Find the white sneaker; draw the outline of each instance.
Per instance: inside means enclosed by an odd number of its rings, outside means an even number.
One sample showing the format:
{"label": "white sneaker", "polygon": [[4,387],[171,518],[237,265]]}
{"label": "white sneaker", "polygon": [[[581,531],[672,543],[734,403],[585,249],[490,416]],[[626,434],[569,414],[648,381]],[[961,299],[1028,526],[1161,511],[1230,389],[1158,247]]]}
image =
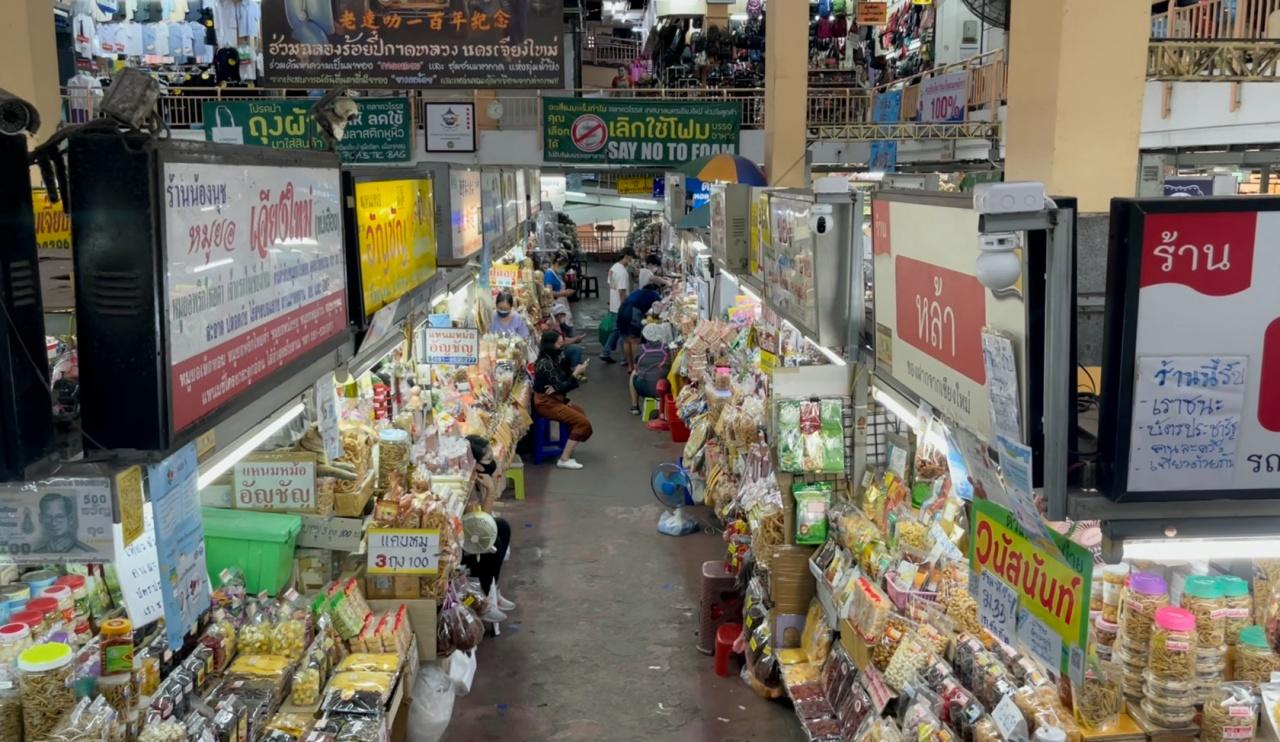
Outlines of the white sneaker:
{"label": "white sneaker", "polygon": [[491,601],[504,613],[510,613],[516,609],[516,604],[503,596],[497,589],[495,584],[490,596]]}
{"label": "white sneaker", "polygon": [[573,459],[562,459],[557,461],[557,468],[576,470],[580,470],[584,468],[582,464]]}
{"label": "white sneaker", "polygon": [[493,623],[500,623],[506,621],[508,616],[496,605],[491,602],[485,614],[481,617],[483,621]]}

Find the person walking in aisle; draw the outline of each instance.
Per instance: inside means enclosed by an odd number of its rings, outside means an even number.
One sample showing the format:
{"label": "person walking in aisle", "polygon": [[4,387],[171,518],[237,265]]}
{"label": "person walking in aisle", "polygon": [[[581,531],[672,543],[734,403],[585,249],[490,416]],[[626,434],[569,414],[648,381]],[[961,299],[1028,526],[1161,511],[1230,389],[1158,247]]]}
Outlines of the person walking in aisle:
{"label": "person walking in aisle", "polygon": [[[504,518],[492,516],[493,505],[499,490],[493,478],[497,467],[489,441],[480,435],[468,435],[467,439],[476,464],[476,510],[463,516],[464,539],[462,563],[471,575],[480,581],[482,590],[489,597],[488,609],[482,619],[496,624],[505,621],[508,613],[516,609],[516,605],[501,594],[498,582],[510,543],[512,532],[509,524]],[[478,549],[472,542],[477,539],[467,537],[469,530],[488,536],[497,534],[488,550]]]}
{"label": "person walking in aisle", "polygon": [[511,293],[505,291],[498,294],[495,300],[495,313],[491,323],[491,330],[494,334],[503,335],[516,335],[526,340],[530,340],[530,330],[522,316],[514,312],[514,305]]}
{"label": "person walking in aisle", "polygon": [[[616,322],[619,309],[631,291],[631,283],[629,267],[636,254],[633,248],[624,248],[618,261],[610,267],[607,279],[609,296],[610,314],[614,316]],[[615,328],[610,334],[600,357],[605,363],[615,363],[612,354],[617,348],[620,335],[616,324]]]}
{"label": "person walking in aisle", "polygon": [[651,253],[645,257],[643,265],[639,268],[637,286],[643,287],[653,283],[662,286],[668,285],[666,279],[657,274],[661,271],[662,262],[660,257],[657,254]]}
{"label": "person walking in aisle", "polygon": [[562,351],[563,341],[560,333],[548,330],[542,333],[540,341],[540,352],[534,367],[534,409],[539,416],[571,427],[569,439],[556,465],[564,469],[582,469],[583,465],[573,459],[573,454],[578,445],[591,437],[593,430],[585,411],[579,406],[570,403],[567,394],[580,386],[579,379],[585,372],[586,362],[570,369]]}

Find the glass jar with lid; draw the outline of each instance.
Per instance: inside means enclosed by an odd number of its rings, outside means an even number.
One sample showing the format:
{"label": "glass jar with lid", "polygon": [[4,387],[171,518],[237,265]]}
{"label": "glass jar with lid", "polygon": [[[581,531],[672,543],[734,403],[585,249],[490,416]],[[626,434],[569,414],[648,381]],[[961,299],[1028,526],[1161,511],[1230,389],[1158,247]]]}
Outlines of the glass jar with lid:
{"label": "glass jar with lid", "polygon": [[63,585],[71,589],[76,613],[88,613],[89,609],[89,593],[86,576],[81,575],[71,574],[62,577],[57,580],[56,585]]}
{"label": "glass jar with lid", "polygon": [[32,645],[32,639],[30,629],[25,623],[8,623],[0,627],[0,664],[9,664],[16,661],[20,653]]}
{"label": "glass jar with lid", "polygon": [[1214,577],[1203,575],[1193,575],[1186,579],[1181,599],[1181,607],[1192,613],[1195,618],[1198,644],[1202,648],[1218,647],[1225,643],[1226,614],[1227,606],[1224,588],[1221,582]]}
{"label": "glass jar with lid", "polygon": [[1196,676],[1196,664],[1197,637],[1195,616],[1185,609],[1166,605],[1155,612],[1148,659],[1148,670],[1155,678],[1191,682]]}
{"label": "glass jar with lid", "polygon": [[72,679],[74,652],[68,644],[51,642],[30,647],[19,654],[18,665],[23,708],[25,740],[44,740],[66,713],[74,707],[75,701]]}
{"label": "glass jar with lid", "polygon": [[71,588],[65,585],[55,584],[45,589],[41,596],[42,599],[50,599],[56,601],[55,618],[69,625],[74,615],[74,601]]}
{"label": "glass jar with lid", "polygon": [[1270,646],[1262,626],[1247,626],[1240,634],[1234,666],[1234,680],[1259,683],[1269,682],[1272,672],[1280,671],[1280,660]]}
{"label": "glass jar with lid", "polygon": [[43,597],[34,598],[27,603],[27,610],[38,612],[41,616],[41,635],[44,635],[51,631],[54,624],[60,620],[60,616],[56,599]]}
{"label": "glass jar with lid", "polygon": [[1252,622],[1253,606],[1253,601],[1247,580],[1233,576],[1221,576],[1216,579],[1223,588],[1225,605],[1225,636],[1228,644],[1237,644],[1240,639],[1240,633]]}
{"label": "glass jar with lid", "polygon": [[134,649],[131,623],[128,619],[117,618],[104,621],[100,627],[100,675],[132,674],[134,661]]}

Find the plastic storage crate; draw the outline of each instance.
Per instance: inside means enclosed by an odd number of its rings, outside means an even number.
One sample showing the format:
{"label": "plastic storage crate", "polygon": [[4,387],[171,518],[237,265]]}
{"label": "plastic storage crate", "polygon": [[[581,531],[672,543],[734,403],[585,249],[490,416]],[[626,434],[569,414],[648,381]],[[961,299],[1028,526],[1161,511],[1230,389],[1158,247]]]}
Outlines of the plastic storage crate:
{"label": "plastic storage crate", "polygon": [[203,523],[207,552],[206,557],[207,567],[212,583],[215,587],[220,583],[219,574],[224,568],[237,567],[243,569],[247,591],[252,594],[265,591],[274,596],[285,586],[291,576],[296,540],[302,526],[301,518],[297,515],[210,508],[203,508]]}

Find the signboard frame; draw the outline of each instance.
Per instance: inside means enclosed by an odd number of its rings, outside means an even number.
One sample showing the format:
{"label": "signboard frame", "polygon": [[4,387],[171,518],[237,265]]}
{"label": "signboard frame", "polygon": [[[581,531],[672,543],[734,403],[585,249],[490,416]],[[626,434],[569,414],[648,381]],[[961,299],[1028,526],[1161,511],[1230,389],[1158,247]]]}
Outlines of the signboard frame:
{"label": "signboard frame", "polygon": [[[423,127],[425,142],[425,152],[430,153],[476,153],[478,139],[475,102],[433,101],[424,101],[423,106]],[[470,122],[469,126],[464,123],[460,132],[453,134],[433,130],[432,122],[437,114],[443,117],[449,110],[454,110],[456,115],[460,116],[463,122]],[[460,146],[453,146],[454,141],[458,142]]]}
{"label": "signboard frame", "polygon": [[[1242,500],[1272,500],[1280,498],[1280,485],[1240,489],[1222,474],[1220,483],[1209,489],[1130,490],[1130,462],[1139,346],[1142,268],[1147,227],[1152,217],[1255,213],[1257,220],[1280,211],[1280,203],[1265,197],[1238,196],[1219,198],[1176,198],[1112,199],[1111,235],[1107,257],[1107,304],[1104,322],[1102,397],[1099,419],[1098,460],[1099,490],[1113,501],[1127,503],[1192,502],[1219,499]],[[1250,287],[1258,281],[1258,264],[1266,262],[1264,243],[1258,237],[1262,229],[1255,221],[1250,268]],[[1251,356],[1245,382],[1253,380],[1258,387],[1265,383],[1261,375],[1266,350],[1264,338]],[[1205,355],[1237,356],[1244,354],[1233,350],[1209,351],[1191,347],[1175,355],[1195,357]],[[1260,393],[1246,388],[1246,402],[1257,402],[1242,412],[1256,411],[1261,405]],[[1247,461],[1243,430],[1233,462],[1237,464]],[[1247,288],[1224,294],[1208,294],[1182,284],[1189,292],[1221,299],[1247,291]],[[1226,242],[1236,249],[1230,254],[1237,262],[1243,257],[1240,245],[1228,237]],[[1197,239],[1183,235],[1174,244],[1178,248]]]}
{"label": "signboard frame", "polygon": [[[724,152],[737,154],[741,147],[742,108],[740,103],[712,101],[664,101],[656,99],[628,99],[545,97],[542,103],[542,145],[544,162],[584,165],[628,165],[641,168],[678,168],[697,158]],[[717,136],[711,124],[728,126],[732,131]],[[706,136],[698,127],[708,126]],[[671,123],[676,116],[684,118]]]}

